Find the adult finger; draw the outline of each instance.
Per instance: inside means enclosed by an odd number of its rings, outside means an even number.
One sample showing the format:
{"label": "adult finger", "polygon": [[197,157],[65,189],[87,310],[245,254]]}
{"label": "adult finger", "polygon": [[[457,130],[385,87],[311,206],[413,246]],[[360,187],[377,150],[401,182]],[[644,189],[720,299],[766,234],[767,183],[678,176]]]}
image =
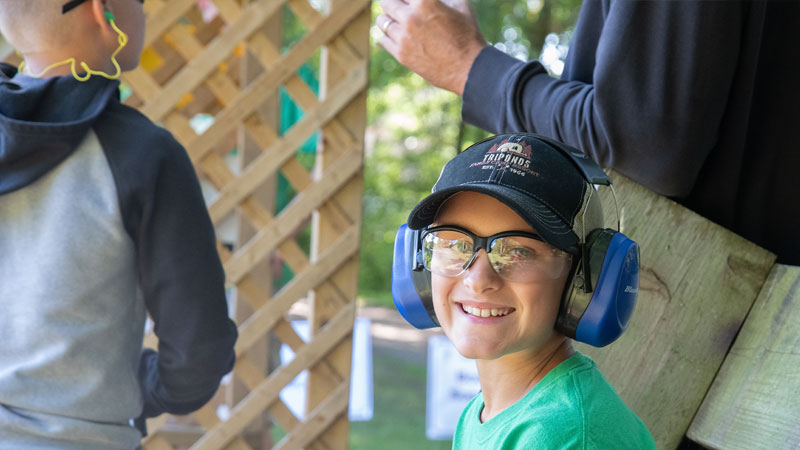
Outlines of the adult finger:
{"label": "adult finger", "polygon": [[395,23],[394,19],[385,14],[381,14],[376,17],[375,24],[385,36],[389,36],[389,30],[391,26]]}
{"label": "adult finger", "polygon": [[412,13],[413,9],[411,5],[405,1],[401,0],[381,0],[380,4],[385,14],[396,21],[405,22]]}
{"label": "adult finger", "polygon": [[388,36],[384,35],[379,39],[378,44],[382,47],[391,55],[396,59],[397,59],[399,47],[397,43]]}

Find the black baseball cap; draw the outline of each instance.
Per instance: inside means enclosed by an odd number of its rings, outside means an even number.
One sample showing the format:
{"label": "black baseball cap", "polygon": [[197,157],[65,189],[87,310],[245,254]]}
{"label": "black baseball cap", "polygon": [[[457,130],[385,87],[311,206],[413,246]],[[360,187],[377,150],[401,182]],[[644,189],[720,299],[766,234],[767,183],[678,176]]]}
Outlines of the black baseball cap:
{"label": "black baseball cap", "polygon": [[[552,140],[533,134],[518,133],[494,136],[478,142],[469,147],[445,165],[430,194],[419,202],[410,213],[407,226],[412,229],[422,229],[432,224],[441,205],[451,196],[461,191],[471,191],[486,194],[504,203],[518,214],[541,236],[544,241],[557,248],[574,253],[579,250],[579,243],[586,233],[587,224],[602,224],[602,211],[599,207],[599,201],[589,202],[594,190],[576,161],[584,158],[577,150]],[[578,157],[568,157],[567,153],[574,154]]]}

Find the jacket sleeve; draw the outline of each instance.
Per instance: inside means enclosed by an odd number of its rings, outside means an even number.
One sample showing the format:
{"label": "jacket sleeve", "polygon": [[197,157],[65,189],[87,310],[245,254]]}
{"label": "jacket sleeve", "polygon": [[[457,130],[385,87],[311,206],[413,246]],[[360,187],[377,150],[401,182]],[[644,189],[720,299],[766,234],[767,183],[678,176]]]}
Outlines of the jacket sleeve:
{"label": "jacket sleeve", "polygon": [[493,132],[534,132],[563,141],[582,150],[604,167],[611,167],[664,195],[681,196],[688,194],[706,157],[716,142],[716,132],[722,119],[735,74],[746,2],[687,1],[585,0],[576,27],[572,44],[592,45],[592,36],[596,37],[596,51],[574,55],[571,48],[566,65],[580,73],[571,80],[552,78],[538,61],[521,62],[491,47],[485,48],[473,63],[464,92],[462,115],[465,121]]}
{"label": "jacket sleeve", "polygon": [[142,353],[139,366],[139,379],[145,406],[139,420],[165,413],[186,414],[200,408],[214,395],[222,377],[232,369],[235,357],[233,346],[237,336],[236,325],[229,319],[225,291],[223,269],[217,252],[214,230],[208,215],[195,172],[185,151],[169,133],[151,123],[137,112],[117,104],[97,128],[98,135],[109,159],[120,194],[122,214],[126,230],[134,239],[141,292],[148,312],[155,325],[154,330],[159,339],[158,352],[147,349]]}

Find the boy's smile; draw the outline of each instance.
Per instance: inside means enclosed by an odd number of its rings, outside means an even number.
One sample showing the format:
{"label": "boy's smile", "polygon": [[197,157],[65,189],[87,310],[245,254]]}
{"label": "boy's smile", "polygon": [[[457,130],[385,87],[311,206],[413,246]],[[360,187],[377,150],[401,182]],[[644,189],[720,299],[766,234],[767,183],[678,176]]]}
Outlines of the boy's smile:
{"label": "boy's smile", "polygon": [[473,316],[477,318],[490,318],[503,317],[515,311],[514,308],[498,307],[489,304],[466,302],[461,302],[460,304],[462,309],[465,313]]}
{"label": "boy's smile", "polygon": [[[495,271],[485,251],[480,249],[476,258],[465,272],[457,276],[444,276],[433,273],[432,280],[434,307],[443,330],[461,353],[468,358],[493,359],[521,351],[536,352],[552,339],[560,338],[553,329],[558,311],[561,295],[568,274],[569,258],[554,259],[552,264],[564,265],[553,270],[562,275],[557,278],[546,278],[533,282],[515,282],[507,280]],[[435,225],[452,225],[464,228],[477,235],[486,236],[510,230],[535,232],[520,216],[503,203],[489,196],[472,192],[460,192],[445,202],[436,218]]]}

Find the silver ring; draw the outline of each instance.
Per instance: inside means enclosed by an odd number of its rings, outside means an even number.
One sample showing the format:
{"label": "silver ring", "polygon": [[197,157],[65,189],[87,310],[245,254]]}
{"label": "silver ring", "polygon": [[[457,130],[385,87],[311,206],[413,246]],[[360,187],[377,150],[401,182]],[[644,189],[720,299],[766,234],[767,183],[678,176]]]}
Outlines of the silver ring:
{"label": "silver ring", "polygon": [[378,26],[385,36],[386,35],[389,27],[395,22],[393,19],[387,17],[387,19],[382,25]]}

